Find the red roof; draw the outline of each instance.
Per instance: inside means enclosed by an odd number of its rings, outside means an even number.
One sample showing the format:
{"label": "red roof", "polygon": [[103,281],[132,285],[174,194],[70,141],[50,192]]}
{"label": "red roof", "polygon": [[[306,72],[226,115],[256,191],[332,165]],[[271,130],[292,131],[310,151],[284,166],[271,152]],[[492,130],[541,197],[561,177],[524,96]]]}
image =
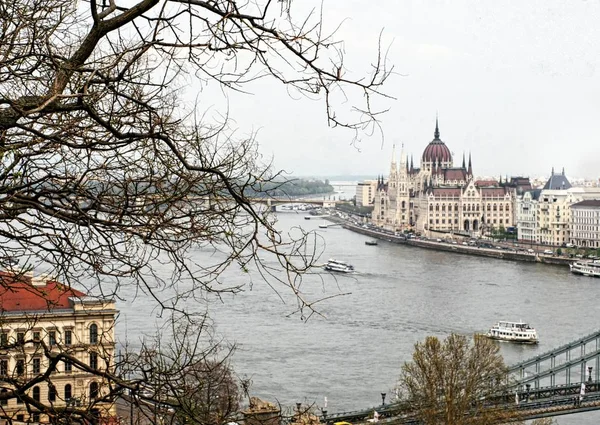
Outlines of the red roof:
{"label": "red roof", "polygon": [[432,192],[433,192],[434,196],[438,197],[443,196],[449,197],[450,196],[459,197],[461,193],[461,189],[459,188],[433,188]]}
{"label": "red roof", "polygon": [[447,181],[449,180],[466,181],[467,172],[465,169],[459,168],[449,168],[445,170],[445,180]]}
{"label": "red roof", "polygon": [[481,188],[482,197],[503,197],[507,194],[506,188],[502,187],[483,187],[485,188]]}
{"label": "red roof", "polygon": [[478,180],[474,182],[477,187],[483,187],[487,186],[494,187],[498,186],[498,181],[494,180]]}
{"label": "red roof", "polygon": [[19,275],[9,272],[0,271],[0,312],[35,311],[50,311],[54,309],[71,309],[72,305],[68,298],[72,297],[85,298],[86,294],[54,281],[49,280],[39,285],[32,285],[32,275],[23,274]]}

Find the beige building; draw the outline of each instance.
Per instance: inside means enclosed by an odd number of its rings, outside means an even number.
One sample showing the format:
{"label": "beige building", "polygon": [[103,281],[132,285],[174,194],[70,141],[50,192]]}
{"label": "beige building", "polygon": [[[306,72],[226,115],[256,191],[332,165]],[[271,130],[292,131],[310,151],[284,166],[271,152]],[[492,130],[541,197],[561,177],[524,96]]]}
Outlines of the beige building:
{"label": "beige building", "polygon": [[570,243],[582,248],[600,248],[600,200],[585,200],[571,205],[570,232]]}
{"label": "beige building", "polygon": [[550,177],[542,189],[532,190],[525,193],[517,199],[517,226],[520,240],[558,246],[570,243],[571,238],[571,206],[581,201],[588,200],[600,199],[600,189],[592,187],[572,187],[563,169],[562,173],[555,173],[553,168]]}
{"label": "beige building", "polygon": [[506,229],[514,226],[515,217],[514,206],[516,194],[531,188],[528,178],[515,177],[504,180],[475,180],[470,154],[467,162],[463,154],[461,167],[454,167],[452,154],[450,150],[440,138],[439,126],[436,119],[434,138],[426,147],[421,156],[421,168],[415,168],[412,157],[410,162],[402,151],[399,165],[393,152],[388,180],[379,179],[374,199],[374,209],[372,215],[373,224],[395,231],[409,229],[421,232],[434,231],[476,236],[502,228]]}
{"label": "beige building", "polygon": [[[22,422],[49,423],[48,416],[39,412],[36,403],[58,408],[68,406],[85,409],[102,423],[113,423],[116,419],[115,405],[104,402],[102,398],[109,390],[101,377],[84,370],[82,366],[101,371],[109,371],[114,363],[115,346],[114,329],[116,312],[113,300],[93,298],[42,275],[34,277],[32,273],[0,272],[0,384],[2,393],[9,393],[19,388],[26,388],[25,392],[33,401],[21,400],[17,397],[0,401],[3,419]],[[59,360],[54,367],[50,358],[59,353],[74,357],[74,362]],[[22,387],[37,378],[41,378],[46,372],[48,377],[28,387]],[[52,355],[45,354],[45,347],[50,351]]]}
{"label": "beige building", "polygon": [[372,205],[377,187],[377,180],[365,180],[365,181],[357,183],[356,190],[356,206],[368,206]]}

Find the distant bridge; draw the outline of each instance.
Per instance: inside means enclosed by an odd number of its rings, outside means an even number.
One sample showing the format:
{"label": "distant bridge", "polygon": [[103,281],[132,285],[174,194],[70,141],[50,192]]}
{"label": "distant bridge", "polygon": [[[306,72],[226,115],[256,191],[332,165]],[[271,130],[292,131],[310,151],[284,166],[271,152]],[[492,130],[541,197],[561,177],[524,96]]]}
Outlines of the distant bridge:
{"label": "distant bridge", "polygon": [[[501,401],[492,408],[515,412],[515,420],[526,420],[570,414],[600,409],[600,330],[597,331],[542,354],[508,367],[509,375],[513,380],[509,386],[509,392],[497,396]],[[389,403],[362,410],[329,414],[323,412],[322,421],[330,423],[343,421],[358,424],[367,423],[367,418],[372,417],[375,410],[380,416],[380,421],[389,424],[420,424],[413,408],[405,403]],[[556,384],[557,378],[564,378],[565,384]],[[549,382],[546,387],[539,384]],[[572,376],[576,377],[572,383]]]}

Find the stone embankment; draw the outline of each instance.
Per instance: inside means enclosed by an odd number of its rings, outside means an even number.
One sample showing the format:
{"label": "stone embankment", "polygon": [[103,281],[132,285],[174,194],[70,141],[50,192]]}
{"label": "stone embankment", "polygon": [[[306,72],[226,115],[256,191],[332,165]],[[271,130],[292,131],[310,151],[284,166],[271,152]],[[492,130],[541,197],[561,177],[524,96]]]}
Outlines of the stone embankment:
{"label": "stone embankment", "polygon": [[418,239],[407,239],[403,236],[397,236],[393,234],[359,226],[338,218],[329,216],[327,219],[334,222],[339,223],[346,229],[368,236],[372,238],[400,244],[441,251],[451,252],[461,254],[495,258],[500,259],[516,261],[535,262],[547,264],[562,265],[567,265],[575,261],[570,258],[547,255],[539,253],[531,253],[520,251],[501,249],[481,248],[481,247]]}

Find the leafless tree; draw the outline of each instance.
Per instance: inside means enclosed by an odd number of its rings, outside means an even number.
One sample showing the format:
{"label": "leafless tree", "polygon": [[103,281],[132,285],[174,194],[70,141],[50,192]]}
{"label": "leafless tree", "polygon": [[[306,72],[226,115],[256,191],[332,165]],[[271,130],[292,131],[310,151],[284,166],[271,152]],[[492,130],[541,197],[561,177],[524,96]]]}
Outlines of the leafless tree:
{"label": "leafless tree", "polygon": [[[65,283],[98,282],[110,277],[115,284],[96,287],[109,295],[123,282],[133,282],[149,293],[162,308],[173,308],[182,297],[194,297],[207,292],[234,292],[240,288],[215,285],[221,272],[232,264],[244,268],[258,259],[257,252],[264,251],[276,256],[283,275],[277,276],[301,298],[294,279],[314,261],[295,240],[286,244],[268,215],[250,201],[247,192],[260,193],[265,183],[278,174],[259,156],[254,138],[237,139],[225,112],[220,119],[209,116],[201,107],[202,95],[188,108],[183,93],[189,80],[201,85],[218,85],[222,90],[244,91],[253,80],[271,78],[289,90],[323,98],[330,125],[359,131],[376,124],[379,111],[372,110],[372,100],[389,74],[381,51],[375,50],[371,75],[353,81],[345,76],[343,49],[332,35],[324,34],[318,13],[296,23],[290,9],[290,1],[241,2],[236,0],[142,0],[138,2],[54,0],[17,0],[0,3],[0,222],[0,245],[5,262],[18,257],[25,268],[42,267]],[[214,264],[199,264],[186,255],[192,246],[214,246],[225,255]],[[334,101],[342,95],[354,100],[358,91],[363,106],[355,105],[352,116],[336,112]],[[161,279],[155,269],[158,262],[168,263],[173,271],[169,279]],[[175,289],[171,300],[154,294],[158,287]],[[259,267],[265,274],[276,274],[267,267]]]}
{"label": "leafless tree", "polygon": [[403,398],[415,410],[415,414],[425,424],[467,425],[472,424],[497,424],[516,419],[516,412],[511,409],[504,409],[507,400],[497,395],[504,393],[507,376],[506,368],[498,346],[492,341],[480,335],[475,335],[471,344],[466,336],[452,334],[442,341],[435,337],[427,337],[424,342],[420,342],[415,345],[412,361],[403,364],[399,387]]}
{"label": "leafless tree", "polygon": [[[13,0],[0,2],[0,263],[5,268],[18,259],[23,270],[42,269],[68,285],[86,284],[91,293],[119,297],[122,284],[134,285],[161,309],[187,314],[185,301],[211,293],[235,292],[240,289],[219,279],[224,270],[234,266],[246,271],[252,264],[262,275],[286,285],[298,299],[300,311],[313,309],[312,300],[305,299],[300,288],[301,275],[309,269],[318,254],[303,234],[296,239],[279,234],[271,217],[251,201],[248,193],[258,193],[279,174],[259,155],[254,137],[238,138],[226,112],[216,117],[207,113],[202,91],[189,108],[184,93],[191,80],[197,87],[218,86],[224,91],[248,92],[253,81],[271,78],[287,91],[322,98],[329,125],[358,133],[376,128],[379,111],[372,102],[389,74],[384,53],[375,42],[371,72],[355,80],[346,76],[343,47],[333,34],[325,34],[319,10],[299,19],[294,17],[291,0],[247,2],[236,0],[85,0]],[[109,397],[137,389],[111,368],[101,373],[64,352],[58,354],[40,345],[50,362],[47,381],[57,363],[68,362],[83,370],[106,377]],[[35,399],[26,401],[49,413],[56,423],[70,419],[71,409],[55,409]],[[189,256],[192,247],[214,247],[217,261],[208,265]],[[261,252],[276,259],[276,266],[260,263]],[[346,99],[354,107],[345,113],[336,107]],[[14,381],[11,386],[26,390],[30,382]],[[135,371],[151,381],[139,362]],[[158,272],[166,268],[171,271],[167,279]],[[176,367],[194,366],[189,359]]]}

